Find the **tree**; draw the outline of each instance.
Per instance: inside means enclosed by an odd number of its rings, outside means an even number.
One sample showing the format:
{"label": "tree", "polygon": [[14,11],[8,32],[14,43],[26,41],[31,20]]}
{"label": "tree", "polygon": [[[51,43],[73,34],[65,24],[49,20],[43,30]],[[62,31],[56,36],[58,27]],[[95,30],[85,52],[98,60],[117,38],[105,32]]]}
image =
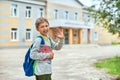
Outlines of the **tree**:
{"label": "tree", "polygon": [[120,0],[100,0],[99,3],[100,1],[99,8],[97,9],[94,8],[97,6],[93,5],[90,7],[86,9],[90,12],[95,19],[95,21],[98,25],[98,23],[101,24],[102,24],[102,26],[108,29],[108,31],[114,34],[118,33],[120,38]]}

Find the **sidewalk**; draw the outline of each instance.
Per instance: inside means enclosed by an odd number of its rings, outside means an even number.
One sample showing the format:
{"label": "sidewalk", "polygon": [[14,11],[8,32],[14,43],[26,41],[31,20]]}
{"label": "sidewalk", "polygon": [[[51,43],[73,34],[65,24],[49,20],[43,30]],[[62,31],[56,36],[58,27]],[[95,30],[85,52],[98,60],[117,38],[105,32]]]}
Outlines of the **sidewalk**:
{"label": "sidewalk", "polygon": [[[113,80],[114,77],[108,74],[106,74],[104,69],[96,69],[93,65],[93,63],[100,59],[102,59],[118,55],[120,55],[120,46],[107,46],[89,45],[66,45],[61,49],[63,50],[58,51],[54,51],[55,55],[53,62],[52,61],[53,67],[52,65],[53,70],[52,79],[55,80]],[[0,80],[35,80],[34,77],[30,77],[30,78],[24,76],[23,70],[22,68],[22,64],[27,48],[22,49],[22,48],[18,49],[0,49]]]}

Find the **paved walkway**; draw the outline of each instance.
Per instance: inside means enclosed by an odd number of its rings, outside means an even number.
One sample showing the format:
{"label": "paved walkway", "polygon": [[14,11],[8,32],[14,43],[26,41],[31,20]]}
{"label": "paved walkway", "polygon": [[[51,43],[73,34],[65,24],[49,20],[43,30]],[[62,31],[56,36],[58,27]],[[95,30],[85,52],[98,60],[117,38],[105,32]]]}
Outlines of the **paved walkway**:
{"label": "paved walkway", "polygon": [[[95,62],[98,60],[99,60],[110,57],[118,55],[120,55],[120,46],[107,46],[89,45],[71,45],[69,46],[67,45],[63,47],[62,50],[58,51],[54,51],[55,53],[55,57],[53,61],[53,70],[52,79],[55,80],[114,80],[114,77],[112,75],[106,74],[106,70],[104,69],[96,69],[93,64]],[[22,64],[24,57],[24,53],[26,52],[27,48],[22,49],[22,48],[18,49],[0,49],[0,80],[35,80],[34,77],[30,77],[30,78],[24,76],[23,70],[22,68]]]}

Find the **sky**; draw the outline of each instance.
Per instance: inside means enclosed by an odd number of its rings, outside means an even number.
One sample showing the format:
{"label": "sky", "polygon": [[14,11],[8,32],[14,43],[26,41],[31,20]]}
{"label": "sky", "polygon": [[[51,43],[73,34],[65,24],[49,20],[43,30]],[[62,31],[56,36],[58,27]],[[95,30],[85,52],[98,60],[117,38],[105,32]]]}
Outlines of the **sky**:
{"label": "sky", "polygon": [[80,2],[87,6],[91,6],[92,4],[92,0],[79,0]]}
{"label": "sky", "polygon": [[100,0],[79,0],[81,3],[88,7],[89,7],[94,4],[95,5],[95,9],[99,9]]}

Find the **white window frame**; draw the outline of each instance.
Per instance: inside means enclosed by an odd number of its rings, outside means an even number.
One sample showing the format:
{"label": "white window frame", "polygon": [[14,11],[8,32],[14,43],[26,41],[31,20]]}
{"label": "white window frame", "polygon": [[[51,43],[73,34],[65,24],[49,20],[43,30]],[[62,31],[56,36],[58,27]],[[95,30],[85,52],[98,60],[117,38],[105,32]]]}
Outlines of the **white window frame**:
{"label": "white window frame", "polygon": [[18,41],[18,29],[16,28],[11,28],[11,41]]}
{"label": "white window frame", "polygon": [[26,6],[26,14],[25,12],[26,18],[31,18],[31,6]]}
{"label": "white window frame", "polygon": [[43,8],[39,8],[39,15],[40,17],[44,17],[44,9]]}
{"label": "white window frame", "polygon": [[54,19],[58,19],[59,17],[59,13],[57,9],[55,9],[54,12]]}
{"label": "white window frame", "polygon": [[78,20],[78,12],[75,12],[74,15],[74,20]]}
{"label": "white window frame", "polygon": [[[18,17],[18,5],[16,4],[11,4],[11,16],[14,17]],[[16,13],[15,11],[16,9]]]}
{"label": "white window frame", "polygon": [[64,16],[65,20],[68,20],[69,18],[69,12],[67,11],[66,10]]}
{"label": "white window frame", "polygon": [[32,34],[31,29],[26,29],[26,41],[31,41],[32,39]]}

